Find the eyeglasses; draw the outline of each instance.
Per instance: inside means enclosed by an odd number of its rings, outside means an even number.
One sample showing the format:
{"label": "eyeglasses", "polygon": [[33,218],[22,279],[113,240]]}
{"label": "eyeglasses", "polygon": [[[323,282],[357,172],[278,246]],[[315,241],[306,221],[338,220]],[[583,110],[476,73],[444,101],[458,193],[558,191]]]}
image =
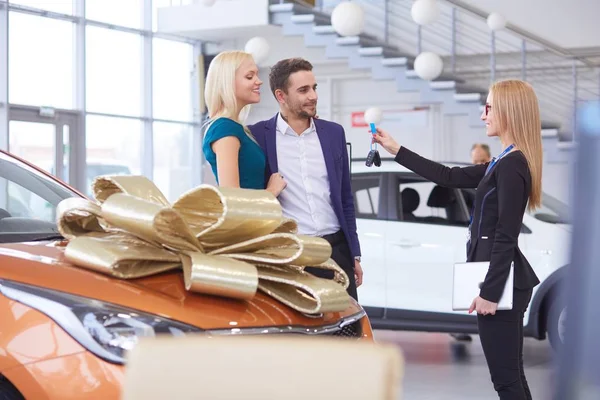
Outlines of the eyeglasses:
{"label": "eyeglasses", "polygon": [[485,115],[488,116],[489,112],[489,111],[492,107],[491,105],[486,103],[485,106]]}

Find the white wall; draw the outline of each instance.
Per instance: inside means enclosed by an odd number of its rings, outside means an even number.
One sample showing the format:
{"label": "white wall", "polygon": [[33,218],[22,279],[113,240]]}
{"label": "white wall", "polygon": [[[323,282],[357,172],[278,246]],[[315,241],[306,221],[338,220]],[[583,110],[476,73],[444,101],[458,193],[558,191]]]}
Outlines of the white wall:
{"label": "white wall", "polygon": [[574,182],[573,175],[573,163],[545,163],[543,168],[542,177],[542,186],[544,192],[568,204],[570,203]]}
{"label": "white wall", "polygon": [[597,21],[600,14],[600,0],[555,0],[551,1],[545,0],[509,1],[489,0],[461,0],[467,4],[487,12],[499,12],[506,18],[508,22],[522,29],[564,48],[595,47],[600,46],[600,26]]}

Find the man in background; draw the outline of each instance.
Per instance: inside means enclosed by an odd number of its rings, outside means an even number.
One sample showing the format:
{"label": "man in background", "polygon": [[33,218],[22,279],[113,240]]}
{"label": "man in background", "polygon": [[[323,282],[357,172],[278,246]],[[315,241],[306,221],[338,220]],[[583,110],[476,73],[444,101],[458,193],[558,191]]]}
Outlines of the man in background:
{"label": "man in background", "polygon": [[473,164],[484,164],[492,160],[491,153],[489,145],[482,143],[475,143],[471,149],[471,158]]}

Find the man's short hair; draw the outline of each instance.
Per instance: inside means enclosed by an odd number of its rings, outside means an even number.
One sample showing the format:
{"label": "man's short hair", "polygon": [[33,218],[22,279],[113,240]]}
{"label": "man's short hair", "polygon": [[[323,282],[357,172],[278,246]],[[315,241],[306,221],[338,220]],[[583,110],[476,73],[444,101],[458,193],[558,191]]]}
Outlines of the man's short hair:
{"label": "man's short hair", "polygon": [[476,143],[472,145],[471,151],[472,151],[477,148],[480,148],[485,151],[489,158],[491,158],[491,151],[489,145],[488,145],[484,143]]}
{"label": "man's short hair", "polygon": [[269,81],[271,90],[274,96],[277,89],[282,90],[286,95],[289,85],[289,78],[291,74],[300,71],[312,71],[313,67],[309,61],[301,58],[288,58],[290,59],[285,59],[278,62],[272,67],[269,76]]}

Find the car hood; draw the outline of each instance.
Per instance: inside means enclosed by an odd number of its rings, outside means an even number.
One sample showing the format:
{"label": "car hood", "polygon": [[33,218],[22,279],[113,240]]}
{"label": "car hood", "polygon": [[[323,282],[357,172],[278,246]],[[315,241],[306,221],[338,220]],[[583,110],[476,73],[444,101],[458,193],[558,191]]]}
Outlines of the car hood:
{"label": "car hood", "polygon": [[128,280],[118,279],[74,266],[64,256],[64,247],[55,242],[35,242],[0,245],[0,279],[4,279],[46,288],[112,303],[179,321],[204,329],[210,329],[279,326],[302,326],[313,327],[334,324],[344,318],[362,311],[361,307],[353,300],[345,312],[328,313],[320,316],[307,316],[292,309],[266,295],[258,292],[252,300],[242,301],[193,293],[185,289],[181,272],[174,271],[143,278]]}

